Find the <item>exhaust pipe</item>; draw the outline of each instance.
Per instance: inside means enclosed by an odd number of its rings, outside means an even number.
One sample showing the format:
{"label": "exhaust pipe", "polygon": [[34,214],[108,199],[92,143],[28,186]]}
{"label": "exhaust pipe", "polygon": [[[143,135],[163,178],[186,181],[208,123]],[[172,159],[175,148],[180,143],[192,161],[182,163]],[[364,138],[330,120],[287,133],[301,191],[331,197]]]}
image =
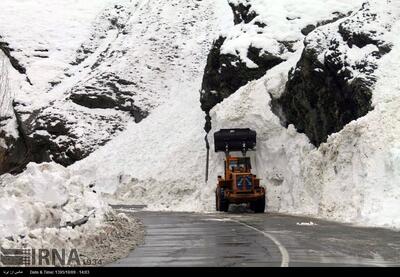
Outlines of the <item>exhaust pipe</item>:
{"label": "exhaust pipe", "polygon": [[205,137],[206,147],[207,151],[206,158],[206,171],[205,180],[206,184],[208,180],[209,175],[208,177],[209,169],[209,151],[210,147],[208,139],[208,134],[206,134]]}

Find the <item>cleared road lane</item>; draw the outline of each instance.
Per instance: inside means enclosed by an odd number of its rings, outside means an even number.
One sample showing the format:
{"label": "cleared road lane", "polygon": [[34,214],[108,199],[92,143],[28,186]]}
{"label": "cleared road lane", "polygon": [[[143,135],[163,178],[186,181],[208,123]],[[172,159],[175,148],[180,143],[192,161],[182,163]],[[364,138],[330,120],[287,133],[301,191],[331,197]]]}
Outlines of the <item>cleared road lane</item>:
{"label": "cleared road lane", "polygon": [[[231,213],[200,214],[190,213],[160,212],[151,212],[137,211],[134,216],[141,218],[146,228],[145,242],[129,254],[129,256],[114,263],[109,266],[129,266],[138,267],[163,266],[295,266],[400,266],[400,232],[378,228],[363,228],[314,219],[273,214]],[[128,206],[121,211],[130,211]]]}

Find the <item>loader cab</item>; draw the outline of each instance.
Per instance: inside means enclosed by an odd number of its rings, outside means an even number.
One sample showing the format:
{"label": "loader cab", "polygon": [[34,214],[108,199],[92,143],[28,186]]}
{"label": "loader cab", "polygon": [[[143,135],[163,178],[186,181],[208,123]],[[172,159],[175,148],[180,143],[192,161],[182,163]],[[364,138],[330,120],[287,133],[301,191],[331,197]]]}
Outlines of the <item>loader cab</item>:
{"label": "loader cab", "polygon": [[232,179],[232,173],[251,173],[251,162],[249,157],[236,157],[228,156],[225,161],[225,179],[230,180],[228,179]]}

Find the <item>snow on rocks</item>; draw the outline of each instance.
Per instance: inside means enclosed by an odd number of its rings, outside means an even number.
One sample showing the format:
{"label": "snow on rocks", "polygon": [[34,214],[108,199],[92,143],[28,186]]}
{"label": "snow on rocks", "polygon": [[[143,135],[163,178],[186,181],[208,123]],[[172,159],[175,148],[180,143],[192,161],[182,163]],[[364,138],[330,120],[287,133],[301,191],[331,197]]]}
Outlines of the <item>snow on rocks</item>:
{"label": "snow on rocks", "polygon": [[314,145],[318,146],[327,139],[328,135],[338,132],[349,122],[365,115],[373,108],[371,104],[372,87],[376,80],[375,72],[378,60],[391,51],[391,42],[387,35],[391,32],[391,27],[396,20],[398,15],[392,12],[392,4],[372,3],[364,3],[362,7],[349,16],[338,21],[318,28],[307,36],[304,41],[305,47],[301,57],[294,69],[289,72],[289,79],[284,90],[272,103],[273,108],[285,124],[294,124],[298,131],[306,134]]}
{"label": "snow on rocks", "polygon": [[[320,213],[324,216],[351,221],[355,218],[360,222],[367,225],[378,225],[392,227],[399,227],[399,202],[400,192],[397,185],[400,177],[398,160],[400,131],[398,127],[399,117],[398,112],[400,100],[398,92],[400,88],[397,71],[399,67],[400,41],[396,35],[400,31],[400,4],[392,2],[391,11],[393,15],[397,15],[397,20],[392,26],[392,31],[387,35],[394,44],[392,51],[381,59],[378,63],[376,74],[378,80],[373,91],[373,101],[374,109],[364,117],[350,123],[339,133],[331,136],[326,143],[310,161],[311,166],[320,168],[321,175],[317,181],[317,176],[310,174],[310,186],[320,186],[320,182],[324,184],[321,199]],[[315,162],[319,160],[324,160],[323,165]],[[340,194],[342,197],[333,197]]]}
{"label": "snow on rocks", "polygon": [[[21,76],[20,80],[11,80],[15,115],[20,128],[20,146],[15,143],[12,147],[20,149],[18,155],[22,156],[19,163],[9,167],[15,167],[20,170],[28,161],[40,162],[55,161],[64,165],[68,165],[86,156],[110,139],[115,134],[122,130],[126,123],[141,113],[135,109],[135,115],[129,115],[129,99],[124,103],[119,102],[112,107],[87,107],[78,105],[72,101],[70,93],[79,91],[77,87],[86,82],[88,86],[94,85],[88,81],[88,74],[93,71],[91,67],[116,37],[122,27],[130,17],[130,13],[137,1],[133,2],[126,0],[80,1],[63,1],[57,2],[44,0],[36,1],[5,1],[0,2],[0,8],[3,12],[0,16],[0,44],[6,47],[6,54],[13,65],[19,72]],[[123,95],[124,87],[113,92],[104,85],[104,90],[99,90],[99,94],[104,91],[114,97],[121,89]],[[95,46],[91,48],[83,47],[89,39]],[[100,101],[109,100],[103,96]],[[76,59],[81,59],[81,63],[76,63]],[[43,130],[49,133],[43,136]],[[15,159],[7,162],[13,163]],[[22,150],[21,145],[26,147]]]}
{"label": "snow on rocks", "polygon": [[53,78],[62,73],[81,44],[89,37],[91,30],[91,24],[103,9],[116,2],[115,0],[88,1],[80,0],[76,1],[62,0],[57,2],[45,0],[31,0],[23,1],[3,0],[0,5],[2,12],[0,16],[0,20],[1,24],[0,29],[1,40],[7,42],[13,50],[11,54],[24,66],[27,75],[35,86],[36,90],[36,95],[40,95],[49,86],[48,82]]}
{"label": "snow on rocks", "polygon": [[[55,8],[52,3],[45,9],[39,9],[45,2],[28,1],[26,5],[13,5],[14,1],[5,1],[0,6],[11,16],[19,12],[23,14],[37,11],[41,16],[31,15],[34,26],[31,33],[23,32],[27,27],[24,22],[15,25],[1,24],[0,33],[15,51],[11,52],[27,69],[32,85],[24,82],[16,93],[15,108],[23,133],[23,137],[29,149],[28,160],[40,163],[54,161],[65,166],[73,164],[106,143],[132,122],[138,123],[149,115],[153,109],[166,102],[174,91],[174,84],[193,74],[198,75],[203,69],[197,51],[197,44],[208,47],[209,41],[205,44],[201,35],[197,38],[195,34],[200,28],[209,28],[209,21],[202,22],[204,11],[197,12],[204,4],[197,1],[176,0],[158,3],[150,1],[109,0],[92,2],[75,2],[73,6],[65,1],[62,14],[57,10],[54,15],[50,13]],[[206,13],[215,18],[214,13],[223,13],[223,10],[212,9]],[[37,50],[47,58],[42,58],[27,53]],[[2,16],[0,22],[8,20],[8,16]],[[57,15],[52,25],[48,20]],[[77,10],[73,9],[77,4],[81,8]],[[43,135],[42,130],[46,130],[49,134]],[[66,43],[66,37],[72,41]],[[184,62],[188,56],[190,61]],[[210,33],[215,35],[211,28]],[[42,34],[43,27],[46,32]],[[51,125],[58,122],[56,126]]]}
{"label": "snow on rocks", "polygon": [[[202,109],[207,113],[218,103],[252,80],[260,79],[269,70],[275,66],[289,59],[303,49],[303,38],[316,28],[336,21],[346,16],[354,10],[360,8],[363,1],[323,0],[306,1],[300,4],[295,0],[287,0],[274,2],[259,0],[233,0],[229,2],[234,14],[231,25],[226,27],[215,42],[209,56],[203,79],[201,95],[201,101]],[[210,123],[208,120],[206,127],[207,131]]]}
{"label": "snow on rocks", "polygon": [[[252,66],[252,62],[248,60],[247,53],[249,46],[260,48],[273,54],[280,55],[285,58],[291,53],[290,49],[280,46],[280,42],[299,42],[305,37],[301,32],[302,29],[311,24],[317,25],[337,17],[338,14],[345,15],[356,7],[361,5],[362,1],[328,0],[321,1],[319,0],[306,1],[300,4],[295,0],[287,0],[274,2],[259,0],[229,0],[230,6],[235,7],[241,5],[248,8],[253,15],[247,20],[240,22],[224,33],[227,39],[221,49],[222,54],[240,55],[241,60]],[[292,45],[296,48],[301,46]]]}
{"label": "snow on rocks", "polygon": [[12,170],[15,166],[19,164],[25,153],[26,149],[18,131],[18,124],[16,115],[13,107],[13,103],[15,95],[15,91],[18,90],[18,83],[25,81],[23,77],[13,68],[9,59],[1,50],[0,53],[0,174]]}

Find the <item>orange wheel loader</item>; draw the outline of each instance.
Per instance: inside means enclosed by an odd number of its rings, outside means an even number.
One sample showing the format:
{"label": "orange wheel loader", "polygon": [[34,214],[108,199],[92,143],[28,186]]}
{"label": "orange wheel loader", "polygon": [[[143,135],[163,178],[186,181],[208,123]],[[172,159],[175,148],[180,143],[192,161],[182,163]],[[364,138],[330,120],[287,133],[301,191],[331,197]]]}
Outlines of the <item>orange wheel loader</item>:
{"label": "orange wheel loader", "polygon": [[[215,194],[216,198],[216,210],[219,211],[227,212],[230,204],[238,204],[247,203],[252,210],[256,213],[263,213],[265,210],[265,191],[264,187],[260,186],[260,180],[256,175],[252,174],[250,157],[246,156],[247,151],[255,150],[256,144],[256,131],[249,129],[222,129],[214,134],[215,152],[225,152],[224,169],[224,177],[218,175],[218,181]],[[230,152],[238,152],[242,152],[242,156],[236,156],[230,155]]]}

